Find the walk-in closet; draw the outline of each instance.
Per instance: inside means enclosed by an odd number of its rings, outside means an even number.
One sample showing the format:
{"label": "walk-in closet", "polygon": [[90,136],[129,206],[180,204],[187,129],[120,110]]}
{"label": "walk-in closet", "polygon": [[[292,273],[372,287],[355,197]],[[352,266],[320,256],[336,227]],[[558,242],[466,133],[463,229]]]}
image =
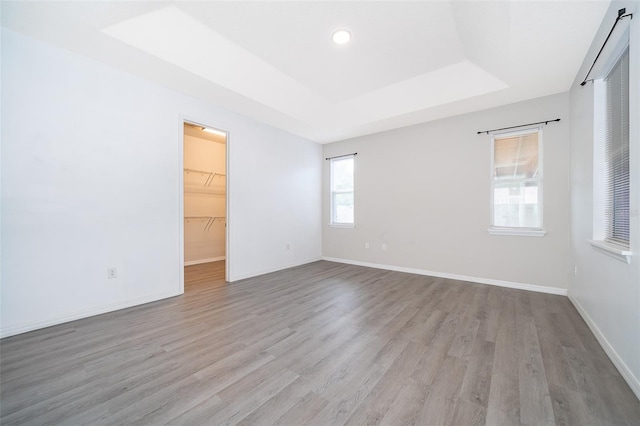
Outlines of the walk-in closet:
{"label": "walk-in closet", "polygon": [[[184,123],[184,267],[201,270],[206,275],[207,271],[224,274],[226,254],[226,150],[227,134],[217,129],[188,123]],[[185,274],[185,287],[188,287],[188,275]]]}

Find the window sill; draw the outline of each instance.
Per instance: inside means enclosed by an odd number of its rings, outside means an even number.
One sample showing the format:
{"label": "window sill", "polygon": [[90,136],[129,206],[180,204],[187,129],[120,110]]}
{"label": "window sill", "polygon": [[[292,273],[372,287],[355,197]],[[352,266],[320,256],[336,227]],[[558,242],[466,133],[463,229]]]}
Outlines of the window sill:
{"label": "window sill", "polygon": [[542,229],[518,228],[490,228],[486,231],[491,235],[514,236],[542,237],[546,236],[546,231]]}
{"label": "window sill", "polygon": [[329,227],[338,228],[347,228],[347,229],[351,228],[355,228],[355,224],[337,223],[329,223],[328,225]]}
{"label": "window sill", "polygon": [[614,244],[608,243],[604,241],[598,240],[589,240],[589,243],[596,249],[614,258],[629,264],[631,263],[631,258],[632,252],[628,248]]}

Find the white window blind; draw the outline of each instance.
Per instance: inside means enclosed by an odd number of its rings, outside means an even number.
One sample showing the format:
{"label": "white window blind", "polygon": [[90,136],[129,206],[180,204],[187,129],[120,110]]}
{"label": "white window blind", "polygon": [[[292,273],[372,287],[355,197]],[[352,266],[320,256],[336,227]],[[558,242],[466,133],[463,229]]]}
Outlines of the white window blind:
{"label": "white window blind", "polygon": [[492,215],[491,228],[538,230],[542,228],[542,198],[541,129],[535,129],[504,134],[496,134],[492,136]]}
{"label": "white window blind", "polygon": [[607,103],[606,116],[605,163],[606,175],[604,192],[605,196],[605,241],[611,243],[629,247],[630,224],[630,214],[629,143],[629,53],[627,48],[605,78]]}

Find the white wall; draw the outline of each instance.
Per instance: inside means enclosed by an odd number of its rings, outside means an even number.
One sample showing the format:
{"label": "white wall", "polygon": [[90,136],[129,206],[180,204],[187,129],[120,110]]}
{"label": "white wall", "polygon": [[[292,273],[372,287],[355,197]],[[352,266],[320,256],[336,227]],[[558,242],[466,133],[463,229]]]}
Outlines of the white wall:
{"label": "white wall", "polygon": [[[324,145],[324,157],[355,152],[355,229],[329,228],[329,161],[324,165],[323,255],[328,258],[411,269],[442,276],[455,276],[476,281],[510,285],[521,284],[551,288],[533,288],[561,293],[568,287],[569,215],[568,169],[569,162],[569,101],[566,93],[331,144]],[[543,237],[497,236],[487,234],[490,212],[490,137],[478,131],[556,118],[561,118],[560,123],[552,123],[543,128],[544,164],[544,227],[548,233]],[[365,249],[364,242],[370,242],[371,249]],[[387,251],[381,250],[381,243],[387,244]]]}
{"label": "white wall", "polygon": [[[5,336],[106,311],[179,294],[181,272],[180,230],[183,224],[179,200],[181,190],[183,118],[229,131],[229,189],[230,280],[238,279],[315,260],[321,257],[321,146],[261,124],[69,52],[2,29],[2,213],[1,336]],[[117,266],[118,279],[105,279],[108,266]]]}
{"label": "white wall", "polygon": [[[571,229],[572,259],[577,268],[577,275],[571,277],[569,296],[585,319],[598,339],[636,394],[640,398],[640,189],[640,18],[640,9],[637,2],[613,2],[571,90],[571,180],[572,190]],[[587,242],[593,238],[593,136],[594,132],[593,105],[593,85],[579,86],[608,33],[617,15],[617,10],[624,7],[635,15],[631,21],[630,56],[630,156],[631,190],[631,264],[624,263],[597,250]]]}

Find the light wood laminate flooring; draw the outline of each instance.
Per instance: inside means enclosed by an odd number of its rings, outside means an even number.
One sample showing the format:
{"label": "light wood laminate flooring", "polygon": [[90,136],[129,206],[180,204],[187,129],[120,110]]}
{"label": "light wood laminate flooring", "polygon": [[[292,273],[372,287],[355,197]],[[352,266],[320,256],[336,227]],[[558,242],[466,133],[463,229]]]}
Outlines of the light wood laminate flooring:
{"label": "light wood laminate flooring", "polygon": [[229,284],[224,282],[224,262],[185,268],[185,295],[0,340],[0,422],[4,425],[66,424],[71,425],[131,424],[214,425],[224,424],[287,425],[484,425],[639,425],[640,404],[566,297],[516,290],[322,261]]}

